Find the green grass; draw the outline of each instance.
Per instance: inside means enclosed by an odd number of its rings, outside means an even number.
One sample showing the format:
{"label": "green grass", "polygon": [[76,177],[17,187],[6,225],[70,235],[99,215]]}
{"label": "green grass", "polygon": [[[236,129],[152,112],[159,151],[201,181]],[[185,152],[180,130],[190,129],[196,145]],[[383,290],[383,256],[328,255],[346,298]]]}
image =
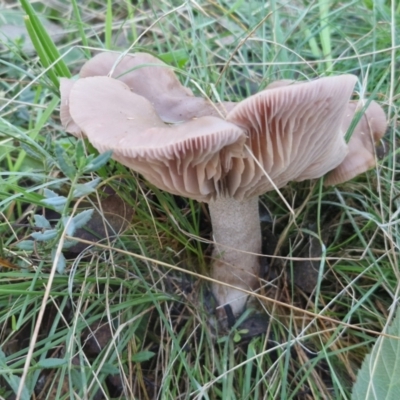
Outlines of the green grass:
{"label": "green grass", "polygon": [[[348,399],[359,365],[396,308],[399,288],[399,211],[400,204],[399,163],[399,77],[398,73],[400,10],[388,2],[350,2],[322,1],[318,2],[204,1],[182,3],[170,2],[64,2],[51,7],[38,2],[33,4],[37,15],[62,27],[64,35],[57,45],[62,63],[47,38],[40,60],[19,41],[1,43],[0,57],[0,261],[0,400],[20,391],[21,399],[29,399],[35,391],[38,399],[112,398],[163,399]],[[358,94],[378,101],[388,113],[389,129],[383,141],[385,151],[377,168],[345,184],[326,189],[317,182],[293,183],[281,191],[294,211],[295,219],[276,192],[266,194],[261,200],[272,216],[272,223],[262,223],[278,243],[274,264],[279,274],[254,296],[253,307],[271,319],[265,334],[240,342],[241,328],[221,333],[212,313],[213,303],[208,291],[207,271],[210,252],[210,226],[205,206],[185,199],[180,199],[151,187],[139,176],[112,160],[93,171],[84,170],[88,155],[98,156],[88,143],[81,145],[60,127],[56,76],[75,75],[85,59],[104,49],[151,52],[175,68],[181,81],[198,94],[200,89],[212,99],[239,100],[278,79],[302,79],[349,72],[359,76]],[[98,209],[105,187],[115,192],[133,212],[132,221],[123,233],[102,239],[99,246],[88,248],[80,254],[61,251],[68,233],[62,217],[74,216],[86,209]],[[285,279],[294,269],[304,247],[313,235],[323,244],[320,276],[314,294],[307,295]],[[34,214],[45,215],[57,232],[51,240],[36,241],[32,250],[23,250],[16,244],[33,239],[30,235],[41,230],[34,226]],[[100,351],[88,352],[90,332],[101,342],[97,329],[102,322],[112,331]],[[44,208],[45,188],[67,199],[57,213],[52,206]],[[102,180],[91,195],[74,197],[75,190],[92,184],[97,177]],[[18,2],[9,5],[10,10],[21,11]]]}

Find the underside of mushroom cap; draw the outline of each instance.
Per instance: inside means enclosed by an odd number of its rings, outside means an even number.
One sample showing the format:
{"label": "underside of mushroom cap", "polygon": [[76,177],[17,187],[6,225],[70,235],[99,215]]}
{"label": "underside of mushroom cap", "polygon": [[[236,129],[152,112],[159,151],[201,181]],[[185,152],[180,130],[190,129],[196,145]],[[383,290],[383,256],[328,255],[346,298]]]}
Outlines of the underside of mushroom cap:
{"label": "underside of mushroom cap", "polygon": [[[375,143],[383,137],[387,127],[386,116],[382,108],[376,102],[371,101],[358,123],[354,128],[353,132],[348,144],[348,153],[343,161],[336,168],[329,172],[324,182],[325,186],[338,184],[349,180],[375,166],[376,164]],[[342,123],[343,132],[347,132],[357,111],[362,111],[363,105],[357,102],[349,102],[346,113]]]}
{"label": "underside of mushroom cap", "polygon": [[69,113],[73,121],[93,145],[101,152],[113,149],[113,158],[140,173],[149,181],[159,188],[169,192],[202,201],[207,201],[223,192],[226,176],[232,169],[233,158],[242,156],[245,134],[242,129],[222,119],[214,117],[202,117],[179,124],[169,125],[162,121],[148,100],[134,93],[122,82],[111,78],[98,76],[80,79],[73,84],[69,91],[68,101]]}
{"label": "underside of mushroom cap", "polygon": [[239,200],[246,199],[283,186],[290,181],[318,178],[341,163],[347,151],[341,124],[356,78],[350,74],[338,77],[324,78],[312,82],[289,85],[278,85],[240,102],[229,113],[226,121],[212,116],[190,119],[178,124],[165,124],[147,98],[131,91],[129,87],[119,80],[101,76],[80,79],[74,83],[63,80],[61,114],[63,123],[69,132],[79,136],[79,129],[99,151],[113,150],[113,157],[117,160],[145,176],[151,183],[167,191],[203,201],[207,201],[218,196],[229,196]]}
{"label": "underside of mushroom cap", "polygon": [[285,185],[290,181],[299,181],[320,177],[340,164],[346,155],[347,147],[343,137],[341,122],[357,78],[351,74],[334,77],[324,78],[309,82],[290,85],[284,84],[269,88],[239,103],[227,116],[227,120],[243,128],[248,133],[246,158],[234,159],[233,168],[243,173],[229,175],[229,193],[237,199],[249,198]]}
{"label": "underside of mushroom cap", "polygon": [[165,122],[175,123],[204,116],[224,116],[236,104],[229,102],[215,104],[201,97],[195,97],[190,89],[181,84],[171,68],[156,57],[146,53],[139,53],[123,55],[109,52],[101,52],[84,64],[80,72],[80,77],[109,76],[122,81],[135,93],[144,97],[151,102],[160,118]]}

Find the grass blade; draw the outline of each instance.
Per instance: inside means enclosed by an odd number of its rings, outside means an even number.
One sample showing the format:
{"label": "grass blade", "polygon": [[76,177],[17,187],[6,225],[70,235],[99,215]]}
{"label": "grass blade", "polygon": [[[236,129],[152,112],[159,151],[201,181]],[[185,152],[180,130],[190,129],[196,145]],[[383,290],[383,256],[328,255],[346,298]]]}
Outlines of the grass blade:
{"label": "grass blade", "polygon": [[52,82],[57,89],[59,85],[57,76],[53,69],[50,66],[51,64],[48,57],[46,52],[41,43],[32,24],[32,22],[29,16],[24,17],[24,21],[26,28],[34,46],[42,64],[44,68],[48,69],[47,74],[49,78]]}
{"label": "grass blade", "polygon": [[[27,14],[31,22],[31,30],[29,33],[31,37],[33,43],[39,42],[42,49],[45,54],[50,65],[54,63],[54,69],[58,77],[71,77],[71,74],[66,64],[62,59],[60,54],[55,44],[49,35],[41,22],[37,16],[35,11],[31,5],[28,0],[21,0],[21,4],[24,10]],[[31,36],[33,31],[36,39]],[[38,50],[35,45],[36,50]]]}
{"label": "grass blade", "polygon": [[106,24],[105,29],[105,45],[106,49],[111,49],[112,33],[112,22],[113,18],[112,11],[112,4],[111,0],[107,0]]}
{"label": "grass blade", "polygon": [[[80,12],[76,0],[72,0],[71,3],[72,3],[73,11],[75,16],[76,22],[78,28],[82,43],[84,47],[88,47],[88,42],[87,37],[83,28],[84,24],[81,18]],[[90,52],[89,50],[84,48],[83,50],[87,58],[91,57],[90,56]]]}

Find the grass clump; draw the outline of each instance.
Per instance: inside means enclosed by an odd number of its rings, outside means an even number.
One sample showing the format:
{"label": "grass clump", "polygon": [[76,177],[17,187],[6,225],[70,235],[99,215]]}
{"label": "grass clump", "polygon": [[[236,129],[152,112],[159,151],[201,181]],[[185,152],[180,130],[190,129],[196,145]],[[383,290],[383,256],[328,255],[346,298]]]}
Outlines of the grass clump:
{"label": "grass clump", "polygon": [[[17,394],[22,399],[114,398],[211,399],[349,399],[353,382],[364,357],[387,324],[397,307],[400,187],[398,183],[398,81],[397,54],[399,10],[385,2],[321,2],[205,1],[195,2],[109,2],[33,3],[33,13],[61,28],[64,33],[56,39],[59,56],[45,51],[40,60],[24,38],[9,40],[1,35],[0,78],[0,399]],[[262,198],[263,229],[270,268],[261,291],[254,296],[253,306],[270,321],[254,319],[252,326],[238,324],[229,332],[220,332],[212,313],[214,305],[207,286],[210,227],[205,206],[158,191],[126,168],[111,160],[103,159],[88,144],[66,135],[59,123],[57,77],[74,74],[88,57],[103,49],[122,51],[148,51],[174,67],[181,81],[196,93],[203,92],[212,99],[239,100],[264,88],[271,81],[279,79],[303,79],[332,74],[353,73],[359,76],[359,97],[374,98],[386,109],[390,127],[378,151],[379,167],[337,188],[323,188],[321,182],[294,183],[281,191],[295,212],[295,219],[276,193],[270,193]],[[297,272],[311,256],[317,271],[311,293],[295,285]],[[92,209],[91,236],[84,236],[77,216]],[[21,12],[22,4],[7,2],[7,15]],[[11,21],[1,21],[0,30]]]}

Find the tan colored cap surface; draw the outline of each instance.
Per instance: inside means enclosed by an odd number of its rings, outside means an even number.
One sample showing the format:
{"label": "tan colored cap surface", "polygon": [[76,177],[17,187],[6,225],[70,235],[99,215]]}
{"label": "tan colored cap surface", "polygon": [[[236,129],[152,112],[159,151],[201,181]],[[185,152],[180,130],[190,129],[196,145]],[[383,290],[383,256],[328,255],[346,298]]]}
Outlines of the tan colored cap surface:
{"label": "tan colored cap surface", "polygon": [[[324,185],[334,185],[345,182],[366,171],[376,166],[375,143],[383,137],[387,127],[386,116],[382,108],[376,102],[371,101],[355,128],[348,144],[349,151],[346,157],[340,165],[327,174]],[[342,123],[343,132],[347,132],[358,109],[362,110],[362,106],[355,102],[349,102],[346,113]]]}
{"label": "tan colored cap surface", "polygon": [[67,132],[77,137],[82,137],[82,132],[80,128],[71,117],[69,107],[69,99],[71,90],[75,82],[72,79],[62,78],[60,80],[60,92],[61,96],[60,109],[60,119],[62,124]]}
{"label": "tan colored cap surface", "polygon": [[69,92],[69,109],[72,119],[81,129],[93,145],[101,152],[113,149],[113,158],[143,175],[147,179],[156,186],[169,192],[203,201],[207,201],[221,190],[226,175],[231,169],[232,157],[241,157],[245,138],[243,130],[233,124],[214,117],[204,117],[173,125],[166,124],[160,119],[148,100],[131,92],[123,82],[107,77],[93,77],[77,80]]}
{"label": "tan colored cap surface", "polygon": [[[341,123],[356,80],[352,75],[324,78],[309,82],[292,84],[277,84],[237,104],[228,114],[226,120],[213,116],[191,117],[192,113],[185,114],[184,123],[165,124],[165,105],[171,106],[171,98],[194,98],[189,90],[182,86],[172,72],[162,64],[157,66],[137,68],[138,75],[126,75],[125,82],[105,76],[84,77],[75,82],[62,79],[61,84],[61,120],[67,131],[77,136],[85,135],[100,152],[113,149],[113,158],[140,173],[154,185],[169,192],[204,201],[221,196],[231,196],[238,200],[252,197],[285,185],[290,181],[318,178],[334,168],[342,162],[347,152]],[[134,67],[138,63],[143,64],[146,60],[154,64],[161,63],[150,55],[127,56],[113,69],[118,56],[107,53],[103,53],[83,67],[81,75],[104,74],[108,68],[113,71],[113,76]],[[169,87],[169,97],[163,96]],[[149,87],[153,89],[143,94]],[[159,95],[161,100],[154,100]]]}
{"label": "tan colored cap surface", "polygon": [[202,116],[223,116],[233,107],[235,103],[225,102],[217,105],[203,98],[194,96],[192,91],[181,84],[171,68],[157,58],[147,53],[141,53],[129,54],[122,57],[115,53],[103,52],[95,56],[83,66],[80,73],[80,77],[103,76],[110,76],[123,82],[135,93],[149,100],[162,120],[171,123],[175,123]]}

